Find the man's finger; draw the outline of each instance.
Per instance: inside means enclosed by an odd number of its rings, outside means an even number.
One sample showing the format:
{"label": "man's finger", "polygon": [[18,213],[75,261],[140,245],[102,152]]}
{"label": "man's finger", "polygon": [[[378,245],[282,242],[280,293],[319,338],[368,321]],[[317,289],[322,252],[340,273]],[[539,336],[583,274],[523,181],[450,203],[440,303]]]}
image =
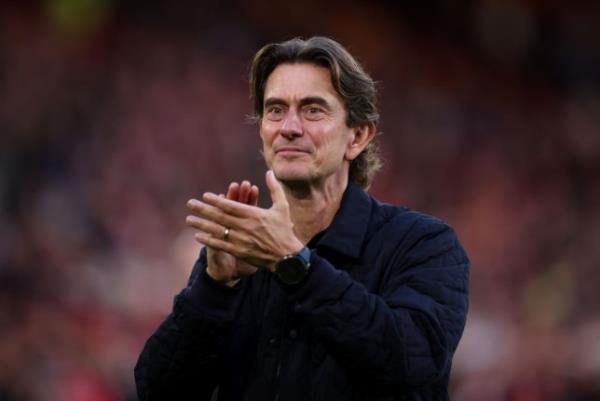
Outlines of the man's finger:
{"label": "man's finger", "polygon": [[239,196],[239,185],[237,182],[233,182],[229,185],[226,198],[232,200],[238,200]]}
{"label": "man's finger", "polygon": [[203,203],[218,209],[223,212],[227,215],[245,218],[245,217],[249,217],[255,214],[255,207],[251,206],[235,201],[227,199],[219,198],[216,194],[210,193],[204,193],[202,197]]}
{"label": "man's finger", "polygon": [[226,252],[237,257],[240,256],[235,245],[233,243],[225,241],[224,240],[215,238],[208,234],[202,233],[198,233],[193,237],[200,243],[210,248],[217,250]]}
{"label": "man's finger", "polygon": [[[226,227],[241,227],[241,220],[234,216],[235,215],[228,214],[222,210],[207,203],[194,199],[190,199],[187,204],[188,208],[193,212],[202,218],[209,220]],[[212,194],[216,199],[238,205],[245,206],[234,201],[219,197],[214,194]]]}
{"label": "man's finger", "polygon": [[[186,224],[189,226],[202,231],[205,233],[209,234],[216,238],[224,238],[226,228],[221,225],[205,219],[192,215],[188,215],[186,218]],[[228,239],[232,240],[233,234],[236,230],[230,230],[228,233]]]}
{"label": "man's finger", "polygon": [[249,193],[247,205],[248,204],[252,206],[256,206],[258,203],[259,192],[259,188],[255,185],[252,185],[252,186]]}
{"label": "man's finger", "polygon": [[248,197],[251,187],[250,181],[244,180],[241,185],[240,188],[240,195],[238,201],[242,203],[248,204]]}

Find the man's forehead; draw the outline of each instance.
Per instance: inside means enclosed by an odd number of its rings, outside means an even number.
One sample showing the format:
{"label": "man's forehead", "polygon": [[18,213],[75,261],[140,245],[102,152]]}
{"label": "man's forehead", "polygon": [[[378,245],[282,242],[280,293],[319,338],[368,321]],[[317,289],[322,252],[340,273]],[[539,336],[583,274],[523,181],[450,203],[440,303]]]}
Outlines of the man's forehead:
{"label": "man's forehead", "polygon": [[286,64],[279,64],[270,75],[266,83],[264,96],[265,100],[270,97],[275,97],[284,99],[289,98],[322,97],[328,99],[335,98],[339,98],[331,82],[331,75],[328,69],[314,64],[304,63]]}

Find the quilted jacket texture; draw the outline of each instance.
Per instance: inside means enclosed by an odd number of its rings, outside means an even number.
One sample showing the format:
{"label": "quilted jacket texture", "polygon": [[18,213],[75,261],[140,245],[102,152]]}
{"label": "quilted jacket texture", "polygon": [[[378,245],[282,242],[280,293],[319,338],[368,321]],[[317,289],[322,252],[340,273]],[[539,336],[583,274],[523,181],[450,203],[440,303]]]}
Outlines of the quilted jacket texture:
{"label": "quilted jacket texture", "polygon": [[453,230],[440,220],[408,209],[381,203],[350,182],[332,224],[308,244],[312,251],[310,272],[305,281],[294,287],[283,286],[268,272],[263,270],[242,280],[233,288],[223,287],[206,274],[206,252],[202,251],[193,269],[188,285],[175,299],[173,311],[146,343],[134,371],[140,400],[255,400],[259,401],[278,400],[448,400],[448,384],[452,358],[463,331],[468,307],[468,281],[469,261]]}

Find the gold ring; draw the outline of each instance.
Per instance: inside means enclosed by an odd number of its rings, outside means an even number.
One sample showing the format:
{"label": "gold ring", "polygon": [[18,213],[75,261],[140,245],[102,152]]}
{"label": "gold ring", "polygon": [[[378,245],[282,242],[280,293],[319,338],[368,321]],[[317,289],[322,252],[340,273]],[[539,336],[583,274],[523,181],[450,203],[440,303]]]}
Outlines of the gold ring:
{"label": "gold ring", "polygon": [[225,228],[223,238],[224,241],[228,241],[228,239],[230,232],[230,228],[226,227]]}

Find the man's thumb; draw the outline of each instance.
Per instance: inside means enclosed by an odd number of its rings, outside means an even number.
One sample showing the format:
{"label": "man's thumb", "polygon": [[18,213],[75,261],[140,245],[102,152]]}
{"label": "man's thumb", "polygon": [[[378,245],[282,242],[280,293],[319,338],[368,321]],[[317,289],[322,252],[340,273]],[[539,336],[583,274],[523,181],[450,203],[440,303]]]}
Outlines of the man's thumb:
{"label": "man's thumb", "polygon": [[266,182],[269,189],[273,205],[279,204],[283,202],[286,202],[285,193],[282,186],[275,176],[274,172],[271,170],[266,171]]}

